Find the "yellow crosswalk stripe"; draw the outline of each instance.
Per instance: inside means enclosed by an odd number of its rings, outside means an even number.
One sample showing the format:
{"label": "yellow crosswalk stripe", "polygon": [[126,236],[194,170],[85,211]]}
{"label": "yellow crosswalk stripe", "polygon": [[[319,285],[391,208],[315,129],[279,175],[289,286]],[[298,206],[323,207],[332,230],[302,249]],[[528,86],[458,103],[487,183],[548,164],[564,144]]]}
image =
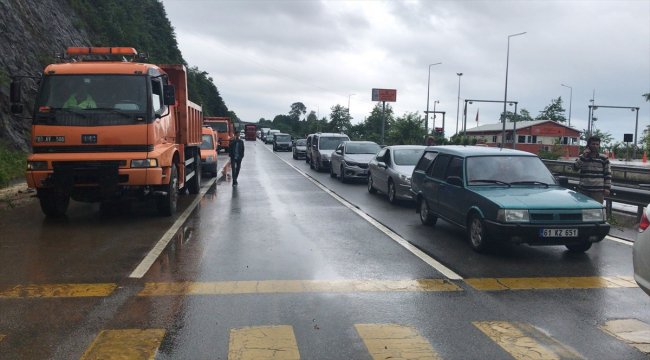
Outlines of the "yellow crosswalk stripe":
{"label": "yellow crosswalk stripe", "polygon": [[268,326],[250,327],[235,329],[231,329],[230,334],[228,360],[250,360],[267,359],[280,360],[301,359],[292,326],[280,325],[278,326]]}
{"label": "yellow crosswalk stripe", "polygon": [[14,286],[6,290],[0,290],[0,298],[52,298],[75,297],[102,297],[110,295],[117,287],[115,283],[98,283],[96,284],[41,284],[19,285]]}
{"label": "yellow crosswalk stripe", "polygon": [[608,288],[633,288],[638,286],[632,277],[616,276],[607,276],[603,277],[549,277],[527,278],[477,278],[465,279],[465,282],[477,290],[486,291],[511,290],[553,289],[585,289]]}
{"label": "yellow crosswalk stripe", "polygon": [[478,321],[473,323],[474,325],[516,359],[520,360],[545,359],[543,360],[558,359],[583,359],[583,357],[574,350],[532,326],[524,323],[513,323],[501,321]]}
{"label": "yellow crosswalk stripe", "polygon": [[372,358],[376,360],[383,359],[416,359],[420,360],[431,359],[440,359],[429,342],[425,339],[412,327],[395,324],[355,324],[355,328],[363,340]]}
{"label": "yellow crosswalk stripe", "polygon": [[154,359],[156,354],[165,334],[165,330],[161,329],[126,329],[122,330],[102,330],[83,355],[80,360],[100,359]]}
{"label": "yellow crosswalk stripe", "polygon": [[138,296],[163,296],[186,295],[214,295],[237,294],[282,293],[329,292],[426,292],[449,291],[463,291],[459,286],[445,279],[420,279],[418,280],[339,280],[329,281],[311,280],[307,281],[299,280],[242,281],[206,282],[147,283]]}
{"label": "yellow crosswalk stripe", "polygon": [[607,333],[619,339],[636,348],[645,354],[650,355],[650,325],[637,319],[620,319],[607,322],[599,327]]}

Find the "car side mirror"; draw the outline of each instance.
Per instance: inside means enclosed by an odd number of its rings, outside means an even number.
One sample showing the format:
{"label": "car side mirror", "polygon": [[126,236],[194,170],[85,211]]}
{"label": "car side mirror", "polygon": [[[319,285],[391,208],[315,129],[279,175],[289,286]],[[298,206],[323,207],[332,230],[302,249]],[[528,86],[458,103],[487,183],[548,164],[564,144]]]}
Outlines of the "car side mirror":
{"label": "car side mirror", "polygon": [[450,176],[449,178],[448,176],[446,180],[449,184],[461,187],[463,187],[463,182],[461,178],[457,176]]}
{"label": "car side mirror", "polygon": [[335,153],[342,155],[343,153],[344,152],[340,149],[335,151],[337,152]]}
{"label": "car side mirror", "polygon": [[379,161],[377,164],[378,167],[386,169],[387,167],[386,163],[382,161]]}
{"label": "car side mirror", "polygon": [[569,181],[568,177],[564,176],[557,176],[556,179],[559,185],[563,187],[568,188],[569,186]]}

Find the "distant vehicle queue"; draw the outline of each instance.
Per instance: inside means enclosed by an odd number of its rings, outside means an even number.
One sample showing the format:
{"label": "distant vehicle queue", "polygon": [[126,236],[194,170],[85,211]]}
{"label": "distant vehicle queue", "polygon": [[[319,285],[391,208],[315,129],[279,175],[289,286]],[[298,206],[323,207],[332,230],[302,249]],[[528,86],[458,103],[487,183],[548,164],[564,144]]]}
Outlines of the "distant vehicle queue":
{"label": "distant vehicle queue", "polygon": [[291,150],[294,159],[304,159],[316,172],[329,171],[330,176],[343,182],[364,181],[370,194],[384,193],[391,204],[400,201],[414,202],[422,224],[432,226],[441,218],[465,231],[468,243],[476,252],[484,252],[495,247],[498,242],[534,245],[563,245],[571,252],[586,252],[594,243],[602,241],[610,230],[603,205],[581,193],[565,188],[567,178],[556,178],[536,155],[523,151],[475,146],[443,146],[401,145],[383,146],[371,141],[351,141],[347,135],[338,133],[313,133],[302,139],[290,140],[290,135],[269,129],[261,133],[265,143],[272,143],[274,151]]}

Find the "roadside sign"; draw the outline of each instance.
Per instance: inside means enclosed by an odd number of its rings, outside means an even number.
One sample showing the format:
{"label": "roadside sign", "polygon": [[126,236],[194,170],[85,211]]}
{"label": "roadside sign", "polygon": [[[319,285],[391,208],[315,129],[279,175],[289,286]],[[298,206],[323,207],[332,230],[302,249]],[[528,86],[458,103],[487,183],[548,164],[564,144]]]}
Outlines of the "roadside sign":
{"label": "roadside sign", "polygon": [[381,89],[373,88],[372,91],[372,101],[394,102],[396,102],[396,89]]}

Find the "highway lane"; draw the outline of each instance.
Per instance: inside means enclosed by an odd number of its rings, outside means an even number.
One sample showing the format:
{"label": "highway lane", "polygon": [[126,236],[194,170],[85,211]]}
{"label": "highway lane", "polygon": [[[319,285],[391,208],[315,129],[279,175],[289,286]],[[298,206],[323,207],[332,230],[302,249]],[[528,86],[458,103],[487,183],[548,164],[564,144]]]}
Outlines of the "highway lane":
{"label": "highway lane", "polygon": [[[25,209],[4,216],[1,227],[13,237],[0,239],[0,261],[0,358],[92,358],[138,350],[139,355],[154,354],[157,359],[202,358],[245,358],[246,354],[272,353],[279,358],[330,359],[365,359],[414,353],[448,359],[479,359],[533,358],[533,354],[550,354],[562,358],[647,358],[644,353],[601,328],[621,319],[650,324],[649,298],[627,280],[624,266],[606,258],[620,250],[608,243],[601,244],[601,254],[562,259],[563,249],[515,247],[487,255],[475,255],[456,230],[442,223],[440,228],[424,228],[410,205],[391,206],[382,195],[368,195],[364,184],[342,184],[323,173],[317,174],[301,161],[292,160],[289,153],[274,154],[259,142],[248,142],[238,187],[232,187],[227,177],[208,192],[141,279],[128,276],[174,221],[137,208],[105,218],[93,207],[77,203],[64,225],[53,227],[36,211]],[[467,279],[451,281],[304,177],[282,159],[306,172]],[[525,289],[534,282],[491,281],[493,277],[555,276],[545,290]],[[571,273],[588,263],[592,270]],[[493,289],[496,283],[512,290]],[[186,197],[183,208],[194,199]],[[537,262],[535,255],[548,258]]]}

